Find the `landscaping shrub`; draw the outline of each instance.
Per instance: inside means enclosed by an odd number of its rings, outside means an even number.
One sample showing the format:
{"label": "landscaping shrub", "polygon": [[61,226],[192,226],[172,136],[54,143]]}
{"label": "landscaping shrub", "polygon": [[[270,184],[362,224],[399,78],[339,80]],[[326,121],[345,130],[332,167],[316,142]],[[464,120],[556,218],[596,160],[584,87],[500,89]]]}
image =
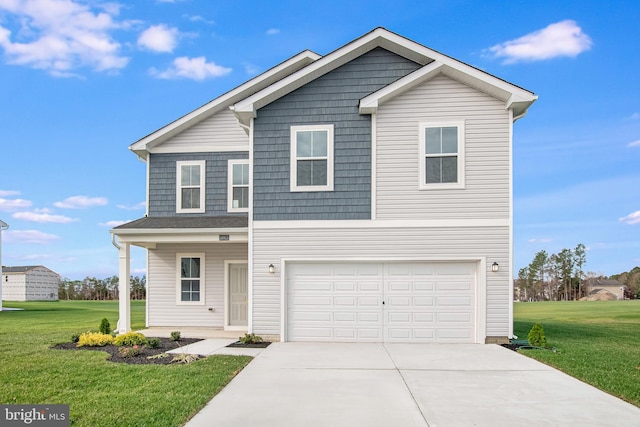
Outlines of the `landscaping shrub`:
{"label": "landscaping shrub", "polygon": [[81,334],[79,333],[73,333],[71,337],[71,342],[76,343],[78,342]]}
{"label": "landscaping shrub", "polygon": [[120,357],[127,358],[134,357],[140,354],[142,350],[142,348],[137,345],[133,345],[132,347],[122,347],[118,349],[118,354]]}
{"label": "landscaping shrub", "polygon": [[103,318],[101,322],[99,327],[99,331],[104,334],[109,334],[112,332],[110,324],[107,318]]}
{"label": "landscaping shrub", "polygon": [[85,346],[94,347],[98,346],[101,347],[112,343],[114,339],[111,335],[107,334],[103,334],[99,332],[86,332],[81,334],[78,340],[77,345],[79,347]]}
{"label": "landscaping shrub", "polygon": [[171,340],[175,341],[179,341],[181,339],[181,335],[180,331],[172,331],[170,334]]}
{"label": "landscaping shrub", "polygon": [[117,346],[127,346],[142,345],[146,343],[146,338],[143,334],[131,331],[117,336],[112,342]]}
{"label": "landscaping shrub", "polygon": [[530,345],[538,347],[546,347],[546,339],[543,327],[540,323],[535,323],[529,332],[527,338]]}
{"label": "landscaping shrub", "polygon": [[239,341],[244,344],[254,344],[259,343],[263,341],[262,337],[258,336],[253,333],[250,334],[246,333],[243,337],[239,337]]}
{"label": "landscaping shrub", "polygon": [[147,346],[152,349],[155,349],[159,347],[160,345],[160,339],[158,338],[148,338],[147,341]]}

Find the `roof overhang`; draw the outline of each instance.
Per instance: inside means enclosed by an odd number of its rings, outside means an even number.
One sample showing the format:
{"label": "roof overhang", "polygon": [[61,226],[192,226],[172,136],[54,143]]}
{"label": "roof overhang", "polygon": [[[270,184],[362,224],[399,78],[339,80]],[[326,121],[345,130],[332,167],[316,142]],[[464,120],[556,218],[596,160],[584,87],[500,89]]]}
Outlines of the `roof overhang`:
{"label": "roof overhang", "polygon": [[158,244],[167,243],[205,243],[209,244],[244,243],[248,243],[248,228],[237,228],[221,229],[211,228],[207,229],[201,228],[168,228],[166,229],[114,229],[110,230],[111,234],[116,237],[119,243],[126,243],[150,249],[155,249]]}
{"label": "roof overhang", "polygon": [[[440,73],[447,73],[450,77],[477,88],[482,91],[505,101],[508,107],[513,109],[515,118],[521,117],[537,96],[530,92],[462,62],[382,28],[378,28],[325,56],[300,70],[254,94],[236,103],[232,108],[239,122],[244,126],[249,126],[251,119],[256,117],[259,109],[283,96],[338,67],[377,47],[383,48],[422,65],[420,69],[391,85],[393,89],[385,88],[375,94],[383,91],[386,97],[379,103],[413,87]],[[373,105],[364,105],[364,111],[372,111]]]}
{"label": "roof overhang", "polygon": [[434,61],[389,85],[361,99],[359,106],[360,114],[375,114],[379,106],[401,94],[434,78],[439,75],[444,75],[480,91],[505,103],[505,109],[513,109],[514,121],[523,116],[531,105],[538,97],[532,93],[505,81],[468,65],[446,57]]}
{"label": "roof overhang", "polygon": [[138,155],[141,159],[146,160],[150,150],[178,134],[208,118],[238,101],[270,85],[295,72],[320,58],[319,54],[306,50],[289,59],[230,91],[213,100],[132,144],[129,149]]}

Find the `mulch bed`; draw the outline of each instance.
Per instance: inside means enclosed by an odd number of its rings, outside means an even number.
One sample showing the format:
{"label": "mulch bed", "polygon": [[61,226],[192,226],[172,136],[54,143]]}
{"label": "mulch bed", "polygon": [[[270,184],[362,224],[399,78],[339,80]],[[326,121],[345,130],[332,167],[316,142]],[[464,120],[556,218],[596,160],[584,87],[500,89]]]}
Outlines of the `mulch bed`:
{"label": "mulch bed", "polygon": [[160,344],[158,348],[152,349],[147,346],[140,346],[141,350],[141,354],[130,357],[123,357],[118,354],[118,349],[123,348],[113,345],[109,345],[102,347],[77,347],[77,343],[63,343],[52,346],[51,349],[70,350],[78,350],[101,351],[109,353],[108,360],[112,362],[134,364],[156,364],[165,365],[170,364],[174,356],[173,353],[167,357],[152,359],[148,359],[148,356],[152,356],[158,354],[200,341],[202,339],[190,338],[181,338],[180,341],[174,341],[169,338],[159,338]]}
{"label": "mulch bed", "polygon": [[230,344],[225,347],[238,348],[265,348],[271,344],[271,342],[266,342],[268,341],[256,343],[243,343],[239,341]]}

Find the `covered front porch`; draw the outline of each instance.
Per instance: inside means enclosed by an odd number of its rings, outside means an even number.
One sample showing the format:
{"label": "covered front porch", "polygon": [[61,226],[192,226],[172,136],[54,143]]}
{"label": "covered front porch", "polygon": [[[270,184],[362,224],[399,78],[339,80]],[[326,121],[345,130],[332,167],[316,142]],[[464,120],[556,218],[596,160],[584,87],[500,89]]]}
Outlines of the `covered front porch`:
{"label": "covered front porch", "polygon": [[223,217],[164,217],[144,218],[122,225],[111,230],[112,240],[119,253],[119,318],[116,330],[120,334],[131,330],[130,290],[131,264],[131,246],[146,248],[147,283],[146,326],[172,330],[189,331],[212,335],[229,332],[236,338],[248,330],[250,307],[248,284],[249,271],[248,260],[248,235],[247,218],[239,216]]}

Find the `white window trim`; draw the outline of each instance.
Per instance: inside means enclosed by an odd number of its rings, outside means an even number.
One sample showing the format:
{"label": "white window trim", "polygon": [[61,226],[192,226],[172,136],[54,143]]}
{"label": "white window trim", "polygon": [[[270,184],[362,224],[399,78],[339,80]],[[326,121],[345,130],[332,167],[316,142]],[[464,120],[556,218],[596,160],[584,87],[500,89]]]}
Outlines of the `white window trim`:
{"label": "white window trim", "polygon": [[[419,190],[425,190],[452,189],[465,189],[465,121],[436,121],[434,122],[420,122],[419,125]],[[454,183],[426,183],[426,165],[425,129],[436,127],[458,127],[457,174],[458,182]]]}
{"label": "white window trim", "polygon": [[[205,257],[205,253],[176,253],[176,305],[205,305],[205,272],[206,268]],[[200,258],[200,301],[181,301],[181,284],[182,280],[181,273],[181,258]]]}
{"label": "white window trim", "polygon": [[[290,151],[291,155],[290,162],[290,192],[297,192],[333,191],[334,187],[334,126],[330,124],[328,125],[317,125],[295,126],[291,126],[290,135]],[[327,185],[321,186],[299,186],[296,184],[297,180],[297,153],[296,134],[300,131],[317,131],[322,130],[327,131]]]}
{"label": "white window trim", "polygon": [[[176,213],[205,213],[205,200],[206,190],[205,186],[206,178],[206,160],[202,160],[198,161],[176,161]],[[182,208],[182,202],[181,169],[182,166],[189,166],[192,165],[200,165],[200,208],[194,209],[186,209]]]}
{"label": "white window trim", "polygon": [[[227,188],[228,202],[228,212],[249,212],[249,206],[245,208],[234,208],[233,205],[233,169],[234,165],[243,164],[248,165],[250,164],[248,159],[232,159],[228,161],[228,184]],[[246,187],[249,189],[249,205],[251,204],[251,190],[250,183],[251,181],[249,176],[249,182]],[[252,173],[249,170],[249,175]]]}

